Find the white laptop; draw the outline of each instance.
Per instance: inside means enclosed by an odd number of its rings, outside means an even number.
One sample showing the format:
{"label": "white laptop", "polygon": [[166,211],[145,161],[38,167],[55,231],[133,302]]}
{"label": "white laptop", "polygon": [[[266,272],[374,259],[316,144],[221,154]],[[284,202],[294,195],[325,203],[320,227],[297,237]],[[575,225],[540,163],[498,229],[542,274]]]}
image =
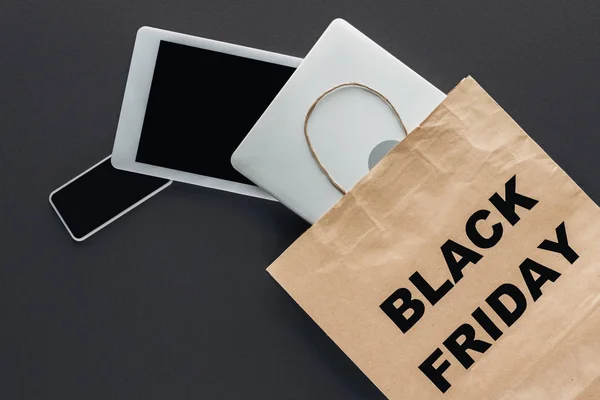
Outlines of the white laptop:
{"label": "white laptop", "polygon": [[[357,82],[368,86],[384,95],[397,110],[409,132],[419,125],[445,97],[443,93],[344,20],[336,19],[330,25],[233,154],[232,163],[236,170],[270,193],[282,203],[310,223],[314,223],[342,197],[341,191],[335,188],[316,163],[306,142],[303,127],[306,114],[312,103],[323,93],[334,86],[348,82]],[[406,136],[399,121],[388,105],[374,94],[360,88],[346,87],[333,92],[323,99],[314,110],[308,124],[308,130],[314,150],[329,173],[344,189],[349,190],[398,142]]]}

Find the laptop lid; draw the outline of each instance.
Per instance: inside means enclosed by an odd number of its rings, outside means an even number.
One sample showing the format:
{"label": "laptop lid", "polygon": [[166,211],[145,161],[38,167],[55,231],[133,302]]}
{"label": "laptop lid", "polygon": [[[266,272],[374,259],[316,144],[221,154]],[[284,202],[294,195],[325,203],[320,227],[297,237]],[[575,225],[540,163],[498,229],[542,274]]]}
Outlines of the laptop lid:
{"label": "laptop lid", "polygon": [[[233,166],[250,180],[270,193],[286,206],[312,224],[343,196],[321,171],[308,148],[303,129],[306,113],[313,102],[323,93],[334,86],[348,82],[358,82],[381,92],[397,110],[409,132],[428,116],[445,97],[443,93],[363,34],[342,19],[333,21],[231,157]],[[386,103],[368,91],[353,86],[334,91],[320,102],[312,114],[308,125],[312,146],[329,173],[347,190],[356,184],[381,157],[406,136],[399,121]]]}

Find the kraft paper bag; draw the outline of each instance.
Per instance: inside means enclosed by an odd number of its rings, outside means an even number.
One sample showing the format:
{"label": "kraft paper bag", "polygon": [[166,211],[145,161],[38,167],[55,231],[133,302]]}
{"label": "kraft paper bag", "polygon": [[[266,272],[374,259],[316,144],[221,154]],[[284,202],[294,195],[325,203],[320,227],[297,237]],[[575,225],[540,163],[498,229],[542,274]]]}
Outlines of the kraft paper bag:
{"label": "kraft paper bag", "polygon": [[397,399],[558,399],[600,399],[600,209],[472,78],[466,78],[449,94],[440,106],[342,199],[269,267],[268,271],[387,397]]}

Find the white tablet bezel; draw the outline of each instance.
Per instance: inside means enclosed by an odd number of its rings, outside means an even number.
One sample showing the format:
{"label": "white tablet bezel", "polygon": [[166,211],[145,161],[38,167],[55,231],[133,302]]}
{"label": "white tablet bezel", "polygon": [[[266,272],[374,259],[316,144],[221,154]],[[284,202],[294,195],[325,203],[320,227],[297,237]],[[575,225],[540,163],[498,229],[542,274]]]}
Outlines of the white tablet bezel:
{"label": "white tablet bezel", "polygon": [[294,57],[223,42],[147,27],[141,27],[137,33],[113,149],[111,161],[113,166],[118,169],[149,175],[192,184],[271,200],[275,200],[272,196],[255,186],[148,164],[137,162],[136,157],[155,65],[160,41],[165,41],[224,53],[296,68],[300,65],[302,59]]}
{"label": "white tablet bezel", "polygon": [[172,180],[168,181],[157,189],[130,206],[90,232],[81,237],[76,237],[71,230],[53,201],[53,196],[64,188],[101,164],[111,158],[110,155],[100,161],[73,178],[50,193],[49,198],[49,202],[73,240],[81,242],[93,235],[127,213],[166,188],[172,184]]}

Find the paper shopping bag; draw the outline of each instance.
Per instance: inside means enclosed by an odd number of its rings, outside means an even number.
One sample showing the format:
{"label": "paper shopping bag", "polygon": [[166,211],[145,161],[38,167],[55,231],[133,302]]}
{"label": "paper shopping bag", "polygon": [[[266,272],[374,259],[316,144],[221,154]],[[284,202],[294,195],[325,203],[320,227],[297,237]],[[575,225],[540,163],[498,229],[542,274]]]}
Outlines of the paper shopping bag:
{"label": "paper shopping bag", "polygon": [[425,399],[600,399],[600,209],[472,78],[464,79],[432,114],[268,268],[269,272],[388,398],[416,400]]}

